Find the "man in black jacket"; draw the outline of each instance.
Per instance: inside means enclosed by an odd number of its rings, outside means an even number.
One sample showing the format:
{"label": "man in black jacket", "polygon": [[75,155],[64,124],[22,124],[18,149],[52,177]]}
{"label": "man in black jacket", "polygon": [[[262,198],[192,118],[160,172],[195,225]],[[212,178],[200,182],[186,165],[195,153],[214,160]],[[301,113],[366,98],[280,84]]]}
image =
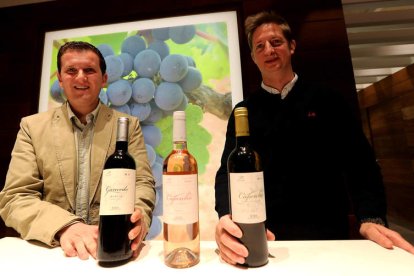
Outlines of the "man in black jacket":
{"label": "man in black jacket", "polygon": [[[359,231],[362,236],[376,242],[386,248],[400,247],[414,254],[414,247],[402,238],[398,233],[387,228],[386,213],[386,203],[382,176],[373,151],[364,135],[360,124],[341,95],[331,89],[307,83],[292,70],[291,57],[294,53],[296,45],[287,22],[275,13],[262,12],[246,19],[245,27],[252,58],[261,72],[262,82],[260,89],[236,106],[244,106],[248,108],[251,145],[262,158],[264,176],[267,219],[266,223],[268,239],[293,240],[348,239],[349,235],[348,215],[352,209],[360,225]],[[243,263],[248,253],[247,249],[236,239],[241,237],[242,233],[229,214],[227,163],[228,156],[235,146],[234,113],[229,119],[225,146],[216,179],[215,187],[216,209],[220,218],[215,235],[222,259],[231,264]]]}

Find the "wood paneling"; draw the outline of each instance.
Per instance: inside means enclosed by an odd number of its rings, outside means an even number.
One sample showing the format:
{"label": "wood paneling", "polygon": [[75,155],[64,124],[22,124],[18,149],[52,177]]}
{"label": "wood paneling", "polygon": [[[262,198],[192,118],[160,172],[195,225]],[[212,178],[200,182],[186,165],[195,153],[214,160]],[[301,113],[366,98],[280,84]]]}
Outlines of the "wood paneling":
{"label": "wood paneling", "polygon": [[382,171],[387,193],[388,209],[388,214],[394,221],[408,226],[414,229],[414,116],[414,64],[407,67],[359,92],[358,97],[360,102],[361,114],[364,114],[363,122],[365,133],[369,133],[369,137],[372,144],[377,155]]}

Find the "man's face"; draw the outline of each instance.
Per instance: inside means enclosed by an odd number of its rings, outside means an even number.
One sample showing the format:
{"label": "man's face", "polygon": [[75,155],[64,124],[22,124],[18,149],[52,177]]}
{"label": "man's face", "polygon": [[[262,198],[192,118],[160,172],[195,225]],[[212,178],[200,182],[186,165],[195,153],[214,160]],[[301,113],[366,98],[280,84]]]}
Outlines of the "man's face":
{"label": "man's face", "polygon": [[59,83],[64,92],[66,97],[73,108],[78,111],[92,108],[92,110],[98,105],[100,90],[106,85],[107,79],[107,74],[102,74],[99,64],[99,58],[93,51],[85,50],[80,51],[78,50],[68,50],[61,58],[61,71],[58,75]]}
{"label": "man's face", "polygon": [[291,56],[293,55],[296,45],[294,40],[289,44],[283,34],[281,27],[274,23],[267,23],[269,24],[264,24],[258,27],[253,34],[252,41],[252,50],[251,55],[253,60],[256,64],[263,75],[266,76],[274,75],[275,72],[291,69]]}

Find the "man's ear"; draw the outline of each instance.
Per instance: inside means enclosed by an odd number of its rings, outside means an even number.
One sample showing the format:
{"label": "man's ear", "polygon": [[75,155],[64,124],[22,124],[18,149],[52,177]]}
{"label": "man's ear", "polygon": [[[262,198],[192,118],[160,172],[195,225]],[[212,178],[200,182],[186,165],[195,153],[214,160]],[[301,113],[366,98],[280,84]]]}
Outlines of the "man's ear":
{"label": "man's ear", "polygon": [[296,41],[294,40],[292,40],[289,45],[291,54],[293,55],[295,51],[296,47]]}
{"label": "man's ear", "polygon": [[106,73],[103,75],[102,88],[107,86],[108,74]]}
{"label": "man's ear", "polygon": [[63,88],[61,77],[60,73],[58,71],[57,73],[57,80],[58,78],[60,88]]}

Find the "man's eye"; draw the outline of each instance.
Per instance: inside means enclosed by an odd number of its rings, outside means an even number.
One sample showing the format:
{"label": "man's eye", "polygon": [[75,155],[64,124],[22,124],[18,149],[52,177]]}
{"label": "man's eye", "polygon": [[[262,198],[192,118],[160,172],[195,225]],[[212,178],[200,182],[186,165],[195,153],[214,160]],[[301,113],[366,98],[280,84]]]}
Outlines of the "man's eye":
{"label": "man's eye", "polygon": [[84,70],[86,74],[91,74],[95,73],[95,70],[92,68],[88,68],[84,69]]}
{"label": "man's eye", "polygon": [[264,45],[263,44],[260,44],[256,45],[256,51],[259,51],[263,49],[264,47]]}
{"label": "man's eye", "polygon": [[276,40],[271,40],[270,43],[272,46],[273,47],[277,47],[283,44],[283,41],[282,40],[278,40],[274,39]]}
{"label": "man's eye", "polygon": [[72,68],[70,68],[65,71],[69,74],[75,74],[76,73],[76,69]]}

